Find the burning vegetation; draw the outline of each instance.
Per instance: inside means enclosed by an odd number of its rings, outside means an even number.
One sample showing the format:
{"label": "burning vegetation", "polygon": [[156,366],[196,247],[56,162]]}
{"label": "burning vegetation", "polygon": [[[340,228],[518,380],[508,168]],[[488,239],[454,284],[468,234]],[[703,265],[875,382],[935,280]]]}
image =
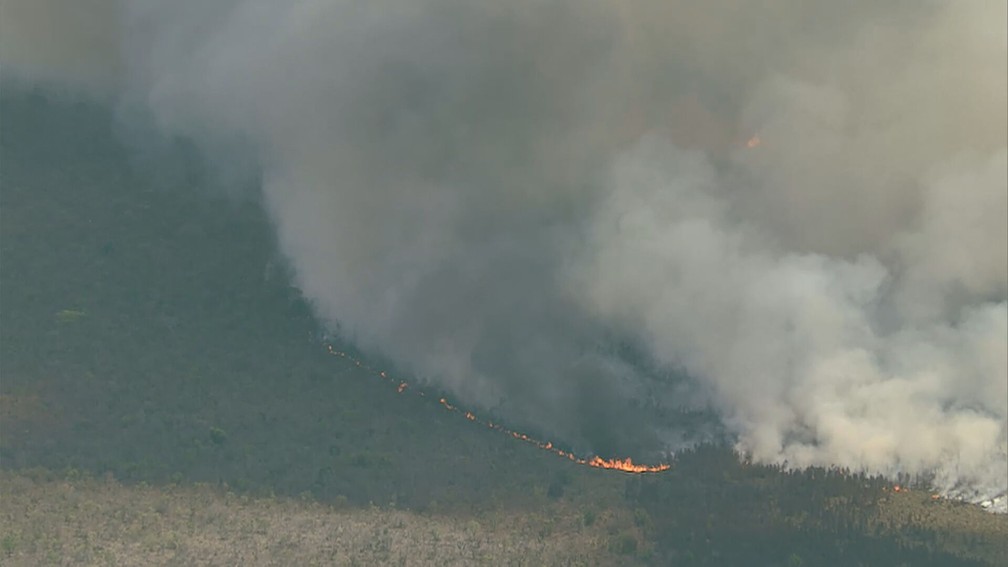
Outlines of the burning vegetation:
{"label": "burning vegetation", "polygon": [[[539,440],[522,433],[512,430],[492,421],[480,419],[470,411],[461,409],[448,402],[446,398],[440,397],[439,402],[446,410],[463,415],[468,420],[505,434],[517,440],[532,444],[543,450],[550,452],[578,464],[597,468],[615,470],[637,474],[662,472],[670,469],[672,465],[665,463],[650,465],[636,463],[630,458],[622,459],[616,458],[604,459],[596,455],[586,459],[554,446],[552,442]],[[332,345],[326,345],[327,350],[330,354],[347,360],[356,366],[383,379],[391,379],[386,371],[376,370],[370,367],[360,360],[343,351],[336,350]],[[408,383],[400,380],[397,389],[398,393],[403,393],[408,387]],[[419,395],[424,396],[423,391],[418,391]]]}

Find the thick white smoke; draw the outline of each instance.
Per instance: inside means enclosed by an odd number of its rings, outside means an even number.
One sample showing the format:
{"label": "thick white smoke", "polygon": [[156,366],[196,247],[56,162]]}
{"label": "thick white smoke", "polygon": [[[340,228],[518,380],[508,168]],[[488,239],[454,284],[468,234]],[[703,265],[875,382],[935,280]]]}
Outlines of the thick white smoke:
{"label": "thick white smoke", "polygon": [[[939,488],[974,499],[1005,492],[1008,479],[1008,37],[1004,2],[673,2],[390,0],[372,2],[235,0],[209,3],[150,0],[121,6],[101,2],[107,16],[66,34],[1,34],[6,81],[104,85],[124,108],[143,110],[165,133],[197,139],[212,157],[252,153],[262,173],[263,190],[283,248],[320,317],[361,346],[473,403],[591,451],[639,451],[681,444],[675,409],[710,407],[741,450],[761,461],[843,466],[877,472],[934,474]],[[22,25],[50,22],[72,28],[47,1],[20,8]],[[622,354],[616,343],[634,345],[648,362]]]}

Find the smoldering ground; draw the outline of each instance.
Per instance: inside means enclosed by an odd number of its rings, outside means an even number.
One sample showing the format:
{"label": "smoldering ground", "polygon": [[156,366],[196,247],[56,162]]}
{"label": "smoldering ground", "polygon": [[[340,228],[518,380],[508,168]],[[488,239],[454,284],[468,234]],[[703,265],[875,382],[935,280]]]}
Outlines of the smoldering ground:
{"label": "smoldering ground", "polygon": [[739,449],[762,461],[841,466],[878,472],[932,473],[939,488],[972,498],[1005,491],[1008,474],[1008,219],[1005,4],[997,2],[674,2],[387,0],[370,3],[244,0],[212,3],[151,1],[93,2],[87,18],[70,18],[65,2],[7,2],[2,39],[5,87],[76,91],[103,98],[162,135],[194,139],[222,169],[253,162],[282,248],[321,320],[360,347],[460,399],[589,452],[672,450],[710,432],[685,431],[677,416],[710,409]]}

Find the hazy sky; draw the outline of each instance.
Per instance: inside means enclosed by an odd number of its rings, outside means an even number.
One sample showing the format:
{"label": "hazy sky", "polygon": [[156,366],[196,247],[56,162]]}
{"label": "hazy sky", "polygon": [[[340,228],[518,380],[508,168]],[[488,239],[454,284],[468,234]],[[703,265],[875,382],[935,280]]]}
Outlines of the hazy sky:
{"label": "hazy sky", "polygon": [[101,98],[160,134],[193,138],[223,170],[253,162],[281,244],[319,317],[364,349],[474,405],[590,452],[679,448],[684,434],[673,416],[682,408],[711,408],[740,450],[761,461],[844,466],[878,472],[934,472],[939,486],[969,496],[1004,492],[1008,477],[1008,125],[1006,4],[1002,1],[940,2],[677,1],[413,0],[275,2],[270,0],[87,2],[5,2],[0,46],[8,88],[32,86]]}

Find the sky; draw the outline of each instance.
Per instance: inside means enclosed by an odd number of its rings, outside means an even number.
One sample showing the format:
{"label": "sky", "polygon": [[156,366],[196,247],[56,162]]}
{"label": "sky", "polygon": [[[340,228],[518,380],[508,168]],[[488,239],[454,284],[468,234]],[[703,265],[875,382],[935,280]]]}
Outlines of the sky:
{"label": "sky", "polygon": [[[937,489],[973,500],[1005,493],[1008,477],[1008,39],[1005,2],[658,1],[434,0],[320,1],[12,0],[3,4],[0,74],[7,89],[35,89],[112,104],[137,148],[166,137],[192,140],[224,177],[253,180],[299,287],[329,330],[418,380],[446,390],[460,401],[588,453],[662,453],[721,435],[757,462],[933,476]],[[712,425],[682,418],[699,412],[715,416]]]}

